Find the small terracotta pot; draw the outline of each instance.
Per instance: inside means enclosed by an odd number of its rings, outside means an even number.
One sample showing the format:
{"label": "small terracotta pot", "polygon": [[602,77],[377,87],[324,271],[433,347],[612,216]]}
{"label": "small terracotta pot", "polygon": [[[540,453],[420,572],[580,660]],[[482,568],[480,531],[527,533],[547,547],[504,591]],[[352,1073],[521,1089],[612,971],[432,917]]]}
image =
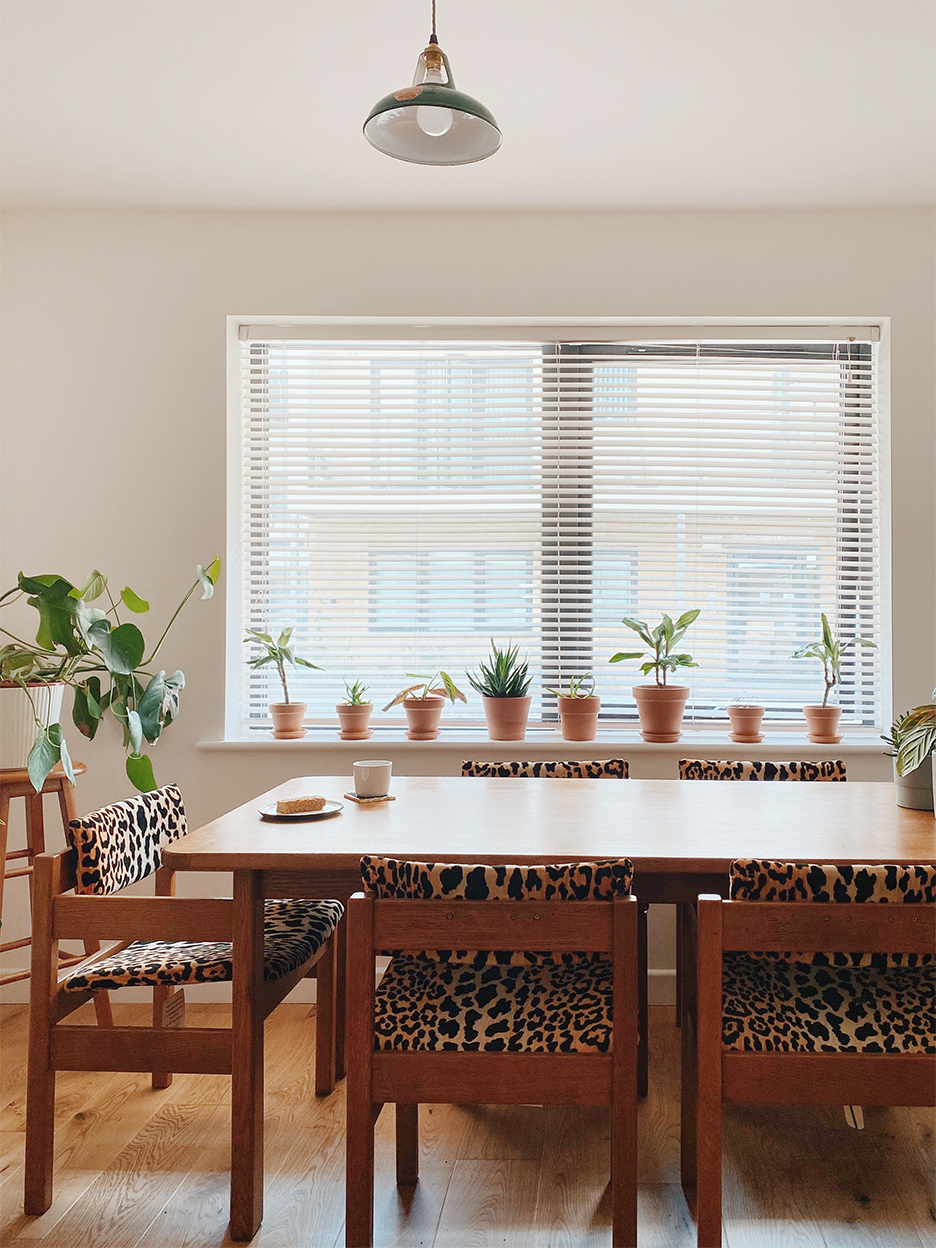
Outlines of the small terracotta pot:
{"label": "small terracotta pot", "polygon": [[563,739],[571,741],[590,741],[595,740],[601,701],[599,696],[584,698],[561,696],[557,698]]}
{"label": "small terracotta pot", "polygon": [[731,724],[731,740],[740,743],[758,743],[763,740],[763,735],[760,731],[761,723],[765,710],[765,706],[728,706],[728,713]]}
{"label": "small terracotta pot", "polygon": [[642,685],[631,688],[637,705],[641,728],[641,735],[645,741],[656,743],[677,742],[681,736],[681,726],[684,710],[690,691],[688,686],[674,685],[670,686]]}
{"label": "small terracotta pot", "polygon": [[526,730],[532,696],[495,698],[483,696],[482,698],[489,739],[501,741],[525,740]]}
{"label": "small terracotta pot", "polygon": [[811,742],[819,744],[838,744],[842,739],[842,735],[837,731],[841,710],[840,706],[805,706],[803,709],[807,724],[807,736]]}
{"label": "small terracotta pot", "polygon": [[336,705],[336,711],[340,722],[339,738],[343,740],[367,740],[373,735],[373,729],[369,728],[369,720],[373,710],[373,704],[369,702],[363,704],[351,705],[347,703],[340,703]]}
{"label": "small terracotta pot", "polygon": [[405,699],[403,705],[408,723],[407,737],[411,740],[432,740],[438,738],[441,716],[446,700],[442,697],[430,697],[422,699]]}
{"label": "small terracotta pot", "polygon": [[299,702],[273,703],[268,706],[274,725],[272,732],[273,737],[277,739],[300,739],[306,735],[307,729],[302,726],[307,707],[307,703]]}

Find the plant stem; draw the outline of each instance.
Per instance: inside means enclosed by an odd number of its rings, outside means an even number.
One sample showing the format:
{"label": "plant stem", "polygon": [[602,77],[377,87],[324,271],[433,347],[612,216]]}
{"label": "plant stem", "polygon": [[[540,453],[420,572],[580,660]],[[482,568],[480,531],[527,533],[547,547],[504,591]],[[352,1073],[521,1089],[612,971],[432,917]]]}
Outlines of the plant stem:
{"label": "plant stem", "polygon": [[276,665],[284,692],[285,704],[289,706],[290,702],[286,678],[284,660],[280,657],[276,660]]}
{"label": "plant stem", "polygon": [[149,658],[143,660],[143,665],[147,666],[153,662],[170,628],[186,603],[200,583],[196,578],[196,581],[185,596],[171,618]]}

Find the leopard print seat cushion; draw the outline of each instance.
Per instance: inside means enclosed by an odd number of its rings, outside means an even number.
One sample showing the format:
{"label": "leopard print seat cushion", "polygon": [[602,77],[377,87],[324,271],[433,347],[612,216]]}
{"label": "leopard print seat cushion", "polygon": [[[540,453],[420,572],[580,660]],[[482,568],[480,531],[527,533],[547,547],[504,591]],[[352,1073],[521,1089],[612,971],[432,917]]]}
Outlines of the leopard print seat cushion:
{"label": "leopard print seat cushion", "polygon": [[679,779],[686,780],[806,781],[843,781],[847,779],[845,762],[840,760],[829,760],[817,762],[801,761],[779,762],[763,761],[759,762],[693,759],[682,759],[678,761]]}
{"label": "leopard print seat cushion", "polygon": [[[106,952],[91,964],[87,964],[64,980],[63,988],[69,993],[135,986],[178,985],[192,983],[231,981],[233,974],[231,942],[137,942],[110,957]],[[334,900],[279,899],[264,902],[264,980],[277,980],[301,966],[318,952],[335,930],[343,912],[341,903]]]}
{"label": "leopard print seat cushion", "polygon": [[[533,866],[430,863],[365,855],[361,860],[363,891],[377,899],[500,901],[608,901],[630,895],[633,878],[633,865],[628,859]],[[431,950],[420,953],[424,959],[448,963],[469,964],[477,969],[488,966],[573,965],[597,960],[600,954],[581,952],[450,950]]]}
{"label": "leopard print seat cushion", "polygon": [[392,960],[376,991],[375,1048],[381,1050],[591,1053],[609,1053],[612,1040],[612,966],[606,959],[573,966],[544,965],[475,967],[400,955]]}
{"label": "leopard print seat cushion", "polygon": [[936,1053],[936,966],[844,967],[766,960],[742,953],[725,953],[723,965],[723,1011],[722,1042],[725,1049],[753,1052]]}
{"label": "leopard print seat cushion", "polygon": [[[873,865],[859,864],[832,865],[741,859],[731,863],[729,871],[729,897],[737,901],[806,902],[857,904],[934,904],[936,900],[936,865],[907,866],[892,864]],[[934,962],[933,954],[863,952],[844,952],[767,951],[756,954],[757,958],[838,967],[872,966],[878,969],[931,966]]]}
{"label": "leopard print seat cushion", "polygon": [[71,821],[67,830],[68,841],[77,854],[77,893],[111,895],[145,878],[160,866],[160,847],[186,834],[187,824],[180,789],[174,785],[169,785],[106,807],[90,815]]}
{"label": "leopard print seat cushion", "polygon": [[628,763],[622,759],[540,762],[524,761],[487,762],[468,760],[462,761],[461,776],[508,778],[514,777],[595,779],[602,778],[627,779],[629,774]]}

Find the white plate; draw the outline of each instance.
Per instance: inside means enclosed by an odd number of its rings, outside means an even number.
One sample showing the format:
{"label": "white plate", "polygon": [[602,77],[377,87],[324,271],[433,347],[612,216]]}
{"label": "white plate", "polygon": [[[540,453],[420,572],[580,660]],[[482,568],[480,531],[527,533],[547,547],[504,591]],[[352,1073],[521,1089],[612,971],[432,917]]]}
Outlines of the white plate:
{"label": "white plate", "polygon": [[260,809],[261,817],[278,820],[313,820],[336,813],[343,809],[343,803],[339,801],[326,801],[325,806],[319,810],[288,813],[278,813],[275,802]]}

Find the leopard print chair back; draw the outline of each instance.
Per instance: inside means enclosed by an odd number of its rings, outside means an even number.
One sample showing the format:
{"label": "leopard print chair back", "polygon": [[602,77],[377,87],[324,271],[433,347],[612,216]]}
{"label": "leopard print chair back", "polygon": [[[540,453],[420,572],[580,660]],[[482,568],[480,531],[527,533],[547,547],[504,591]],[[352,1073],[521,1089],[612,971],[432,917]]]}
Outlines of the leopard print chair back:
{"label": "leopard print chair back", "polygon": [[[802,902],[857,904],[870,903],[899,904],[933,904],[936,900],[936,865],[830,865],[742,859],[731,862],[729,899],[737,901]],[[874,966],[880,969],[897,966],[933,965],[935,955],[910,953],[778,952],[759,952],[758,957],[771,960],[843,967]]]}
{"label": "leopard print chair back", "polygon": [[77,892],[110,896],[147,877],[160,866],[160,847],[186,834],[187,826],[181,793],[177,786],[170,785],[106,807],[85,817],[71,821],[67,833],[70,844],[77,854]]}
{"label": "leopard print chair back", "polygon": [[622,759],[543,762],[523,761],[489,762],[466,760],[462,762],[461,776],[509,778],[513,777],[595,779],[602,778],[627,779],[629,774],[628,763]]}
{"label": "leopard print chair back", "polygon": [[693,759],[682,759],[678,761],[679,779],[685,780],[806,781],[829,781],[834,782],[846,780],[846,763],[841,760],[828,760],[819,762],[801,761],[778,762],[764,761],[760,762]]}

